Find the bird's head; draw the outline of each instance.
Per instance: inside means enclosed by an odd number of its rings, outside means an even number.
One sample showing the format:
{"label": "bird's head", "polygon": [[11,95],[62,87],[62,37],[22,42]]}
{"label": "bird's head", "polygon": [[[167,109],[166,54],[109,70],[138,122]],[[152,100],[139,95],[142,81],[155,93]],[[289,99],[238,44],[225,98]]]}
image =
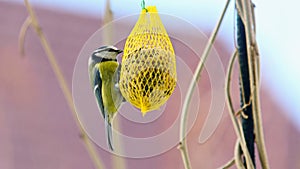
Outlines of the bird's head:
{"label": "bird's head", "polygon": [[122,50],[115,48],[117,47],[111,46],[103,46],[101,47],[100,47],[93,51],[92,57],[96,59],[112,60],[116,60],[117,55],[123,52]]}

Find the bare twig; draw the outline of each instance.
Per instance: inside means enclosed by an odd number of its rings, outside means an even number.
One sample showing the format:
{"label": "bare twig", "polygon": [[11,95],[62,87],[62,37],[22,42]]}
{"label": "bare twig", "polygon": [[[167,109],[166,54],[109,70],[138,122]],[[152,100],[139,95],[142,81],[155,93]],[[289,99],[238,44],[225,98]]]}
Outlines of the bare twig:
{"label": "bare twig", "polygon": [[238,13],[241,17],[241,19],[244,23],[245,21],[245,20],[243,16],[244,16],[244,13],[242,5],[241,0],[236,0],[235,5],[236,5],[236,9]]}
{"label": "bare twig", "polygon": [[249,152],[247,147],[246,144],[242,128],[241,128],[239,123],[237,119],[236,118],[235,113],[232,102],[231,95],[230,87],[232,70],[233,70],[233,66],[235,59],[237,55],[237,50],[236,50],[230,60],[227,72],[225,91],[227,99],[226,99],[229,112],[233,125],[235,131],[237,136],[240,143],[239,143],[245,156],[246,160],[247,168],[250,169],[254,168]]}
{"label": "bare twig", "polygon": [[176,147],[180,150],[181,154],[181,155],[183,159],[182,158],[185,168],[186,169],[191,169],[191,166],[189,156],[187,149],[187,146],[183,146],[182,143],[183,142],[180,142],[178,147]]}
{"label": "bare twig", "polygon": [[[112,22],[113,18],[113,13],[111,9],[110,0],[106,0],[105,12],[104,13],[103,19],[104,25],[108,24],[108,23]],[[103,39],[104,44],[111,44],[113,39],[113,28],[114,30],[112,23],[109,28],[110,29],[104,29],[103,32],[103,38],[104,40]]]}
{"label": "bare twig", "polygon": [[[104,169],[99,157],[92,142],[88,139],[87,135],[81,126],[79,121],[77,117],[71,93],[66,81],[59,67],[55,57],[46,38],[41,29],[33,9],[28,1],[29,0],[24,0],[25,5],[29,13],[30,21],[31,19],[31,25],[34,29],[38,36],[52,68],[59,83],[61,89],[64,95],[70,109],[78,127],[79,128],[81,137],[89,154],[91,157],[94,164],[97,169]],[[25,35],[27,29],[26,27],[25,32],[20,32]]]}
{"label": "bare twig", "polygon": [[247,119],[248,117],[248,115],[244,113],[244,111],[247,107],[251,106],[252,97],[250,95],[250,101],[242,106],[243,107],[239,109],[235,114],[236,116],[241,114],[244,119]]}
{"label": "bare twig", "polygon": [[25,54],[24,41],[25,43],[25,36],[28,29],[32,22],[32,20],[30,16],[28,16],[22,25],[21,28],[19,36],[19,48],[21,56],[24,56]]}
{"label": "bare twig", "polygon": [[181,117],[180,126],[180,139],[179,150],[181,150],[182,159],[183,159],[185,165],[185,169],[189,169],[191,168],[190,161],[188,155],[187,145],[186,140],[186,136],[185,138],[186,133],[188,110],[188,109],[190,102],[191,97],[197,83],[200,78],[200,75],[202,71],[206,60],[212,47],[220,27],[227,9],[230,2],[230,0],[227,0],[226,4],[223,11],[211,36],[202,55],[201,59],[196,69],[189,87],[187,93],[183,106]]}
{"label": "bare twig", "polygon": [[255,138],[258,150],[261,163],[263,169],[268,169],[269,167],[267,155],[265,146],[262,122],[261,115],[259,96],[259,69],[258,60],[259,56],[257,50],[256,51],[253,49],[257,48],[255,36],[255,26],[254,21],[255,19],[253,11],[253,4],[248,0],[242,0],[242,6],[243,6],[245,22],[244,21],[247,44],[247,50],[249,66],[249,71],[250,83],[251,91],[254,91],[253,96],[252,106],[253,114],[254,126],[255,134],[256,138]]}
{"label": "bare twig", "polygon": [[221,167],[218,169],[228,169],[235,164],[235,159],[233,158]]}
{"label": "bare twig", "polygon": [[234,155],[235,163],[237,168],[240,169],[245,169],[244,165],[241,159],[241,155],[240,142],[238,138],[235,145]]}

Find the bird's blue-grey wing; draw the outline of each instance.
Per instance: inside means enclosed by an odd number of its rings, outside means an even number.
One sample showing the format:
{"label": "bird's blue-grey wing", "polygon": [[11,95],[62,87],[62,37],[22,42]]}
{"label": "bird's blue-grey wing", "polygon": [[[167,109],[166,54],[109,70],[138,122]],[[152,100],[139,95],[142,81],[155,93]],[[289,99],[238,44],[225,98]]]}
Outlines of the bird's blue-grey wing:
{"label": "bird's blue-grey wing", "polygon": [[99,69],[95,68],[93,71],[94,75],[94,92],[97,102],[99,108],[101,112],[104,119],[105,119],[105,115],[103,102],[102,97],[102,82],[100,74]]}

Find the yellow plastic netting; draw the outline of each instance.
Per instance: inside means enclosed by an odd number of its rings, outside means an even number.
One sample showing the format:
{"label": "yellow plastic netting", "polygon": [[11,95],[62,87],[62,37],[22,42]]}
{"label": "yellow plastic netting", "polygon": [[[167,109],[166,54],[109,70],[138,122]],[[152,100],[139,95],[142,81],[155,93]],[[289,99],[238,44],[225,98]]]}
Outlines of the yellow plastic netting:
{"label": "yellow plastic netting", "polygon": [[172,44],[159,16],[155,6],[150,6],[145,9],[143,9],[137,22],[127,39],[125,44],[122,62],[121,74],[119,83],[121,92],[125,99],[138,108],[140,108],[144,116],[149,111],[158,109],[166,102],[173,92],[176,86],[176,63],[174,51]]}

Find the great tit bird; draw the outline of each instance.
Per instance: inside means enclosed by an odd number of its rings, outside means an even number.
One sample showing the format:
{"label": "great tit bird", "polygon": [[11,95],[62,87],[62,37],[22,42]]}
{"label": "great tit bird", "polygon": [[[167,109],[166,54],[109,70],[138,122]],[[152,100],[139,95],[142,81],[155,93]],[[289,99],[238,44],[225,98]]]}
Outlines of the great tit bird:
{"label": "great tit bird", "polygon": [[107,137],[107,142],[110,149],[113,150],[112,135],[112,119],[116,114],[123,101],[125,101],[119,89],[119,84],[121,65],[118,63],[116,58],[118,54],[122,53],[123,51],[118,49],[113,46],[103,46],[95,50],[94,50],[88,61],[90,82],[95,95],[98,106],[101,112],[105,122],[106,133]]}

